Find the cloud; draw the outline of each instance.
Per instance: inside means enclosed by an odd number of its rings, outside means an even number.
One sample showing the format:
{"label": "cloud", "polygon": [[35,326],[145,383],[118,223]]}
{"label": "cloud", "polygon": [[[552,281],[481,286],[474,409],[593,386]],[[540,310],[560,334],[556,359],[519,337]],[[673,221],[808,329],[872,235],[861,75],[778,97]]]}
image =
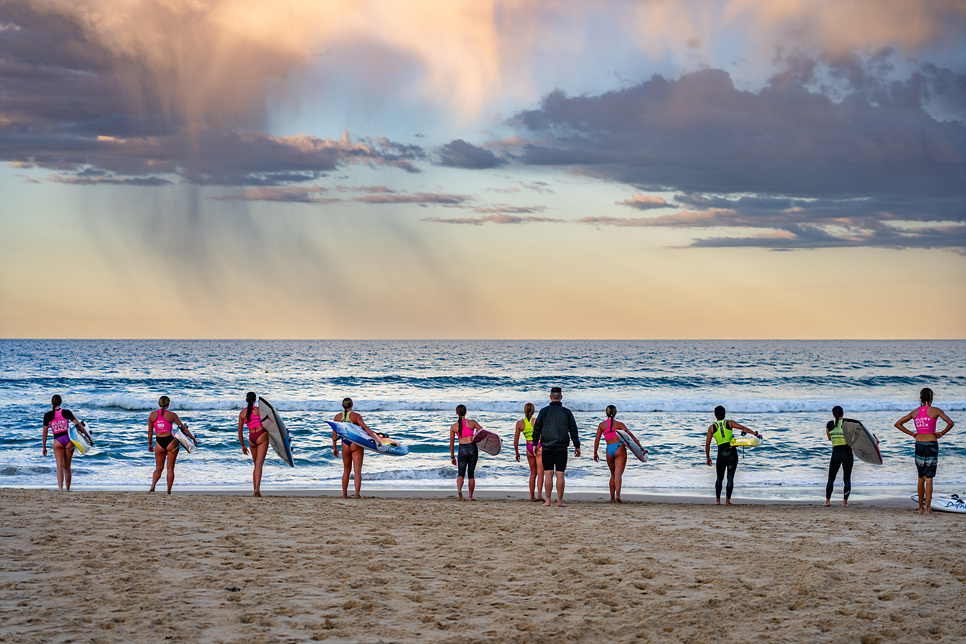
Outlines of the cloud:
{"label": "cloud", "polygon": [[301,203],[328,203],[339,200],[319,197],[314,195],[320,195],[326,193],[327,189],[317,185],[306,187],[296,186],[278,187],[274,186],[247,188],[240,193],[210,197],[210,199],[221,201],[267,201]]}
{"label": "cloud", "polygon": [[421,193],[411,194],[374,194],[356,198],[355,202],[370,204],[411,204],[432,205],[459,206],[470,200],[470,196],[464,195],[440,193]]}
{"label": "cloud", "polygon": [[457,139],[441,147],[436,150],[440,165],[451,167],[473,169],[490,169],[505,165],[506,161],[499,158],[488,150],[472,145],[461,139]]}
{"label": "cloud", "polygon": [[657,196],[646,196],[641,194],[637,194],[631,198],[615,202],[615,205],[621,205],[633,208],[639,210],[645,210],[669,207],[668,203],[664,198]]}
{"label": "cloud", "polygon": [[537,216],[523,216],[506,212],[503,212],[495,214],[491,214],[480,217],[454,218],[447,219],[439,218],[425,218],[420,221],[450,224],[463,224],[480,226],[486,223],[501,224],[551,223],[559,223],[565,221],[560,219]]}

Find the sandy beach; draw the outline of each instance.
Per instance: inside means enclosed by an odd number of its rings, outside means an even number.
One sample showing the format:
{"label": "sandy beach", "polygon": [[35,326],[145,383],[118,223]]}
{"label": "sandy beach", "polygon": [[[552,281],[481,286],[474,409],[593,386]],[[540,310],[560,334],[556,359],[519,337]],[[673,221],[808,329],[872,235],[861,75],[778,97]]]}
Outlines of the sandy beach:
{"label": "sandy beach", "polygon": [[59,493],[47,490],[0,489],[2,553],[0,557],[0,642],[96,642],[507,641],[862,642],[961,642],[966,635],[962,609],[966,580],[963,516],[947,514],[919,517],[912,508],[861,503],[849,508],[779,503],[717,507],[703,503],[642,502],[614,505],[576,498],[565,508],[542,508],[525,500],[489,498],[463,504],[448,498],[370,498],[356,502],[315,495],[271,496],[259,499],[235,495],[181,494],[170,496],[108,491]]}

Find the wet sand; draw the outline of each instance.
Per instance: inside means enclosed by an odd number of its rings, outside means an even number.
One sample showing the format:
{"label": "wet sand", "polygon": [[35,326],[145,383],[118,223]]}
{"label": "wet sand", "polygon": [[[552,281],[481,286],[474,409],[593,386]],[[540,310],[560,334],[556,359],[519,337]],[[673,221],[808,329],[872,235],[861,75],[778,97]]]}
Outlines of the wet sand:
{"label": "wet sand", "polygon": [[952,513],[918,517],[912,505],[860,503],[847,508],[783,502],[749,503],[728,508],[680,499],[612,505],[574,496],[568,508],[547,508],[493,491],[471,504],[448,498],[407,498],[398,491],[358,501],[306,494],[254,498],[237,495],[177,494],[0,489],[0,642],[301,642],[305,641],[564,642],[592,641],[719,642],[961,642],[966,636],[962,607],[966,591],[966,518]]}

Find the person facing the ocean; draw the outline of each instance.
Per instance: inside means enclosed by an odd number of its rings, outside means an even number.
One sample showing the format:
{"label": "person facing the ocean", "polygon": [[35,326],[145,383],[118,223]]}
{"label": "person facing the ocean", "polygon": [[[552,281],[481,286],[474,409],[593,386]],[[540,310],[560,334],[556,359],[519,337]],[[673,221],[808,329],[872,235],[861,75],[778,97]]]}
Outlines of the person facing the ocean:
{"label": "person facing the ocean", "polygon": [[618,435],[616,431],[625,431],[640,447],[640,442],[621,421],[616,421],[617,408],[613,405],[608,405],[605,410],[606,421],[599,423],[595,439],[594,452],[594,461],[599,462],[598,451],[601,437],[605,438],[606,461],[611,473],[609,482],[610,502],[622,503],[621,497],[622,475],[625,469],[627,461],[627,449]]}
{"label": "person facing the ocean", "polygon": [[172,426],[176,425],[184,432],[194,440],[194,436],[188,431],[187,427],[174,412],[168,411],[170,400],[168,396],[164,395],[159,398],[159,409],[150,413],[148,421],[148,435],[149,451],[154,453],[156,461],[156,467],[153,473],[151,486],[149,492],[154,492],[163,471],[167,469],[167,494],[171,494],[175,474],[174,470],[180,444],[172,434]]}
{"label": "person facing the ocean", "polygon": [[[257,399],[255,392],[247,392],[246,397],[247,406],[238,415],[238,437],[242,448],[243,454],[247,455],[251,454],[254,466],[253,473],[253,496],[261,498],[260,488],[263,466],[269,447],[269,437],[267,431],[263,426],[259,408],[255,403]],[[246,446],[243,431],[247,425],[249,432],[247,448]]]}
{"label": "person facing the ocean", "polygon": [[533,443],[540,446],[542,451],[542,463],[544,471],[544,489],[545,497],[544,508],[551,505],[551,495],[555,475],[557,487],[557,507],[565,507],[563,501],[565,484],[564,480],[568,457],[568,449],[571,439],[575,448],[574,457],[580,457],[580,446],[577,426],[573,413],[562,405],[562,389],[555,385],[550,392],[550,404],[541,409],[533,426]]}
{"label": "person facing the ocean", "polygon": [[[342,498],[348,498],[348,484],[351,470],[354,476],[354,490],[356,499],[361,499],[361,485],[362,477],[361,470],[364,458],[364,447],[360,445],[342,439],[342,457],[344,468],[342,479]],[[342,402],[343,411],[335,415],[334,422],[347,422],[362,428],[377,445],[383,444],[382,438],[367,426],[360,414],[353,411],[353,400],[347,396]],[[338,437],[337,433],[332,431],[333,453],[335,457],[339,458]]]}
{"label": "person facing the ocean", "polygon": [[[934,393],[930,388],[923,388],[920,393],[920,407],[901,418],[894,426],[904,433],[915,438],[915,460],[918,476],[918,492],[919,514],[931,514],[931,503],[933,491],[933,480],[937,471],[939,447],[938,439],[942,437],[952,429],[955,423],[940,409],[932,406]],[[944,419],[945,426],[942,431],[936,431],[938,418]],[[916,431],[911,431],[904,426],[909,420],[913,420]]]}
{"label": "person facing the ocean", "polygon": [[529,487],[532,502],[543,502],[542,492],[543,482],[542,454],[539,445],[533,444],[533,417],[535,410],[533,403],[527,402],[524,407],[524,418],[516,422],[514,441],[514,448],[517,462],[520,462],[519,439],[522,433],[526,442],[526,456],[530,470]]}
{"label": "person facing the ocean", "polygon": [[738,429],[744,434],[749,432],[760,439],[760,434],[734,421],[726,420],[726,409],[722,406],[717,406],[714,410],[716,421],[709,426],[706,441],[706,464],[711,467],[710,445],[713,437],[718,447],[716,462],[716,481],[715,486],[716,504],[720,504],[723,477],[727,471],[726,500],[726,505],[731,505],[731,499],[734,486],[734,477],[739,460],[737,448],[731,445],[733,430]]}
{"label": "person facing the ocean", "polygon": [[[465,418],[467,411],[465,406],[461,404],[456,407],[458,419],[450,428],[450,444],[451,462],[458,467],[457,486],[459,500],[464,501],[462,490],[465,476],[469,481],[468,486],[468,500],[472,502],[475,488],[475,468],[479,457],[478,447],[474,440],[475,432],[484,429],[476,420]],[[459,442],[458,453],[454,455],[454,444],[457,437]]]}
{"label": "person facing the ocean", "polygon": [[832,451],[826,488],[826,499],[824,504],[825,508],[830,506],[834,484],[840,465],[843,471],[844,495],[842,505],[847,506],[851,488],[851,472],[853,467],[854,459],[852,450],[845,440],[842,425],[844,410],[840,405],[832,408],[833,420],[828,422],[826,428],[826,434],[832,445]]}
{"label": "person facing the ocean", "polygon": [[48,456],[47,445],[48,429],[52,432],[58,489],[62,491],[70,491],[71,479],[71,460],[75,448],[69,437],[69,425],[71,421],[78,427],[82,429],[83,425],[70,410],[61,410],[62,398],[56,394],[51,397],[52,410],[45,413],[43,420],[42,453],[44,457]]}

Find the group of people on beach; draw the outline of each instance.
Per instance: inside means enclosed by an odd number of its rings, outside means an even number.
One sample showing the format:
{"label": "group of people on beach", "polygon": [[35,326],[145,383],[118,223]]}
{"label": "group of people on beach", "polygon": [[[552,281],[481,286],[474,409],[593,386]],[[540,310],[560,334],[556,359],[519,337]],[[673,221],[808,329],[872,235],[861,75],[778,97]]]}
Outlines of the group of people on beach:
{"label": "group of people on beach", "polygon": [[[525,441],[525,455],[530,469],[529,486],[531,500],[550,507],[553,488],[557,488],[556,505],[563,507],[566,469],[571,442],[575,458],[581,455],[577,423],[571,410],[563,406],[561,387],[550,389],[550,403],[537,413],[533,403],[525,403],[523,418],[516,422],[513,442],[516,461],[521,461],[520,437]],[[951,430],[955,423],[939,408],[932,405],[934,394],[930,388],[920,390],[920,406],[896,422],[894,427],[915,439],[915,460],[918,476],[919,514],[929,514],[933,487],[938,461],[938,440]],[[712,439],[717,444],[715,496],[719,505],[723,485],[726,505],[731,504],[739,452],[731,443],[735,431],[761,438],[761,434],[726,417],[726,408],[719,406],[714,409],[715,421],[708,427],[705,448],[707,466],[713,466],[710,449]],[[176,414],[168,409],[171,399],[161,395],[158,410],[151,412],[148,419],[148,447],[157,459],[150,490],[154,491],[163,472],[167,471],[167,494],[171,493],[175,476],[174,470],[180,444],[172,435],[174,425],[196,442],[196,438]],[[627,437],[645,454],[640,442],[624,423],[617,421],[617,408],[610,404],[605,410],[605,419],[597,427],[594,448],[594,460],[599,462],[599,448],[602,438],[605,444],[605,460],[610,471],[609,488],[611,502],[621,503],[622,478],[628,458]],[[460,500],[464,500],[463,487],[468,480],[468,500],[473,500],[478,449],[474,439],[482,427],[477,421],[466,417],[466,407],[461,404],[456,407],[457,420],[449,428],[451,462],[457,467],[457,491]],[[70,490],[71,463],[74,447],[69,438],[69,422],[82,428],[82,423],[68,410],[62,408],[62,396],[54,395],[51,400],[52,410],[44,414],[42,455],[47,457],[47,433],[52,432],[59,490]],[[269,436],[263,422],[266,417],[256,404],[257,395],[250,391],[246,397],[246,407],[238,414],[238,436],[243,454],[252,456],[254,496],[259,496],[263,465],[269,448]],[[833,419],[826,424],[826,436],[832,445],[825,504],[829,507],[839,468],[843,471],[844,494],[842,505],[847,505],[851,489],[852,451],[845,440],[842,425],[844,411],[840,405],[832,408]],[[341,453],[344,469],[342,480],[343,498],[347,498],[350,475],[354,480],[354,496],[360,499],[364,447],[342,438]],[[352,398],[345,398],[334,420],[359,426],[379,446],[390,439],[386,436],[373,431],[353,408]],[[340,457],[339,437],[332,431],[333,456]],[[945,427],[937,432],[937,419],[945,421]],[[243,431],[247,426],[249,434],[247,446]],[[915,432],[904,426],[912,420]]]}

